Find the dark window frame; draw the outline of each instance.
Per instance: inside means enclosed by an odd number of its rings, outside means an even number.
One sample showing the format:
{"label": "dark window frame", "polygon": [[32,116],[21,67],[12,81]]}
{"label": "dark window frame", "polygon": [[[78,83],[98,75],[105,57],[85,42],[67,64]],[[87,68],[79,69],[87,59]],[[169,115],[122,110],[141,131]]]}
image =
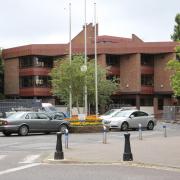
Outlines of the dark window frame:
{"label": "dark window frame", "polygon": [[154,67],[154,62],[155,56],[151,54],[141,54],[141,66],[145,66]]}
{"label": "dark window frame", "polygon": [[49,76],[20,76],[20,81],[19,79],[20,84],[20,88],[47,88],[51,87],[51,81],[50,83],[51,77]]}
{"label": "dark window frame", "polygon": [[152,74],[141,74],[141,86],[148,86],[153,87],[154,85],[154,75]]}
{"label": "dark window frame", "polygon": [[23,56],[19,58],[19,67],[20,69],[32,67],[36,67],[49,68],[53,68],[53,62],[54,58],[49,56]]}
{"label": "dark window frame", "polygon": [[106,57],[106,65],[109,66],[115,66],[120,65],[120,56],[116,55],[111,55],[107,54]]}

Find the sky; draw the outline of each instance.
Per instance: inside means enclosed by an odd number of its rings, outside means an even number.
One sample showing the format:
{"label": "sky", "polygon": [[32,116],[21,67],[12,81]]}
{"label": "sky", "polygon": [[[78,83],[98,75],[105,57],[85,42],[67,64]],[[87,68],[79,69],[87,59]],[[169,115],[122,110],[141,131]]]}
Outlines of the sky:
{"label": "sky", "polygon": [[[67,43],[69,39],[69,3],[71,3],[71,17],[72,37],[76,36],[81,31],[85,21],[85,0],[11,0],[0,0],[0,48],[8,48],[31,44],[50,44]],[[97,22],[99,25],[99,35],[106,35],[130,38],[134,33],[145,42],[160,41],[171,41],[170,36],[173,32],[175,22],[174,20],[177,13],[180,13],[180,0],[86,0],[86,22],[89,23],[94,22],[94,3],[96,3],[96,14]]]}

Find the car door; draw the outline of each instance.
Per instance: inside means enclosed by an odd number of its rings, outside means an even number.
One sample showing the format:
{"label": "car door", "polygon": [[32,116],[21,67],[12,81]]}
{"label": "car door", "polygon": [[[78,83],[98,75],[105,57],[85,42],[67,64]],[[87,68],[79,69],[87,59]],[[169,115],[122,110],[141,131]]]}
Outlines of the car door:
{"label": "car door", "polygon": [[131,116],[132,117],[131,120],[131,127],[134,128],[138,128],[140,123],[142,127],[146,127],[148,115],[147,113],[141,111],[137,111],[133,113],[132,112],[133,117]]}
{"label": "car door", "polygon": [[141,127],[146,127],[148,123],[148,114],[142,111],[139,111],[139,123],[143,126]]}
{"label": "car door", "polygon": [[39,120],[37,115],[34,111],[34,113],[27,113],[25,117],[25,121],[27,125],[28,124],[30,132],[31,131],[37,131],[37,128],[38,130],[40,126],[38,120]]}
{"label": "car door", "polygon": [[42,131],[51,131],[51,127],[50,126],[51,122],[51,118],[47,115],[44,113],[37,113],[38,119],[38,129]]}
{"label": "car door", "polygon": [[141,112],[142,111],[136,111],[134,112],[130,115],[129,126],[132,128],[138,128],[140,123],[143,127],[143,118]]}

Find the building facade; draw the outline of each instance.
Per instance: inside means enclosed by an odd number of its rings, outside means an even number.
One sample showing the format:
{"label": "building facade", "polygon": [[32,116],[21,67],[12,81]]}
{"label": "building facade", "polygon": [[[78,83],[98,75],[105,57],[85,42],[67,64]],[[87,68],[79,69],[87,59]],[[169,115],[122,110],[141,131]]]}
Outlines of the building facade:
{"label": "building facade", "polygon": [[[173,93],[170,84],[170,78],[171,72],[166,67],[167,62],[171,59],[175,58],[175,46],[178,44],[174,42],[144,42],[133,33],[132,38],[127,38],[108,36],[98,36],[98,25],[97,27],[97,52],[98,64],[107,69],[107,79],[111,79],[115,76],[120,79],[120,90],[114,95],[112,95],[112,99],[115,104],[126,104],[134,106],[140,109],[144,107],[153,109],[155,114],[161,113],[162,109],[164,105],[171,105],[176,103],[173,97]],[[51,86],[49,83],[49,73],[54,65],[54,60],[59,57],[64,57],[68,55],[69,51],[69,44],[54,44],[40,45],[27,45],[3,50],[3,56],[5,67],[4,91],[6,96],[10,98],[39,98],[47,102],[53,102],[55,98],[53,96],[51,92]],[[84,27],[83,30],[76,36],[72,40],[72,54],[84,54]],[[87,25],[87,53],[90,58],[94,58],[94,27],[91,23]]]}

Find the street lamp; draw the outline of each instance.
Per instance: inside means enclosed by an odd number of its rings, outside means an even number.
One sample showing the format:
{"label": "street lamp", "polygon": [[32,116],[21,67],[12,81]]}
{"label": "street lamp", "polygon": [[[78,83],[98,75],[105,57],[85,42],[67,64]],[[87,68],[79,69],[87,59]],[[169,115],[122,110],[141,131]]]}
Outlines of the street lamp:
{"label": "street lamp", "polygon": [[98,117],[98,84],[97,69],[97,45],[96,41],[97,43],[96,35],[97,37],[96,22],[96,3],[94,3],[94,27],[95,25],[94,32],[94,42],[95,56],[95,103],[96,117]]}

